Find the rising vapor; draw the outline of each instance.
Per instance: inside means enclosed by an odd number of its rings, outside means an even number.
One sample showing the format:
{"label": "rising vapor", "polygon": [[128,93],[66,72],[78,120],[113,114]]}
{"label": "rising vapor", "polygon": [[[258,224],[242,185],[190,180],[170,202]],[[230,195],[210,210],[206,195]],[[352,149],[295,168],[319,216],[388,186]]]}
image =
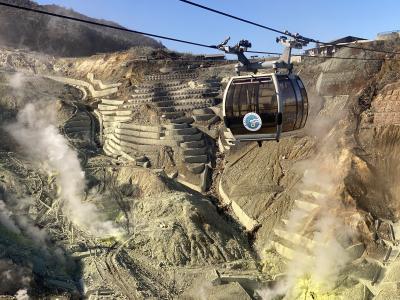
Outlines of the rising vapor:
{"label": "rising vapor", "polygon": [[[297,163],[295,168],[302,177],[297,187],[300,197],[295,200],[306,201],[311,199],[317,207],[315,211],[306,211],[295,205],[289,215],[285,231],[294,236],[303,236],[307,242],[306,246],[303,242],[294,252],[293,258],[287,263],[285,277],[279,280],[273,287],[257,291],[263,299],[306,299],[307,291],[314,291],[323,297],[331,293],[335,288],[341,272],[349,262],[350,258],[341,240],[352,240],[356,238],[354,231],[345,221],[344,216],[348,209],[342,202],[342,187],[343,179],[351,165],[351,154],[343,138],[343,132],[336,130],[335,126],[345,114],[340,110],[336,115],[328,117],[320,114],[317,118],[313,118],[308,129],[308,134],[315,136],[317,142],[315,155],[310,159]],[[312,234],[303,235],[306,229]]]}
{"label": "rising vapor", "polygon": [[60,133],[56,125],[56,113],[57,109],[56,102],[43,102],[39,103],[27,103],[24,108],[19,111],[16,122],[7,126],[7,130],[10,134],[18,143],[29,158],[43,167],[50,173],[56,174],[58,184],[60,189],[59,194],[62,201],[64,213],[72,222],[83,229],[89,231],[93,236],[115,235],[119,234],[120,230],[114,226],[112,222],[103,220],[99,211],[93,203],[86,202],[82,202],[85,188],[85,177],[80,165],[76,152],[69,146],[67,141]]}

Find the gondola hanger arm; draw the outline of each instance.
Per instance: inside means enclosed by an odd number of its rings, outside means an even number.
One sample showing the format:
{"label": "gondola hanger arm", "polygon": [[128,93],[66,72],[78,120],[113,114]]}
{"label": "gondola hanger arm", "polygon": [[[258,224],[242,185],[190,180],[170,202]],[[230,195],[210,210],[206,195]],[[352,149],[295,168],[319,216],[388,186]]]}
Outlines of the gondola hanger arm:
{"label": "gondola hanger arm", "polygon": [[236,45],[231,47],[228,44],[230,37],[227,37],[223,42],[216,46],[216,48],[226,53],[231,54],[237,55],[239,63],[235,67],[236,72],[239,76],[241,71],[252,72],[257,73],[258,70],[263,69],[273,69],[277,72],[282,69],[287,71],[291,73],[293,66],[291,62],[291,53],[292,49],[301,49],[308,44],[309,41],[305,38],[298,34],[293,34],[294,38],[288,38],[285,36],[281,36],[276,39],[276,41],[284,46],[285,48],[278,60],[274,61],[254,62],[250,62],[248,58],[243,54],[253,45],[247,40],[243,40],[239,41]]}

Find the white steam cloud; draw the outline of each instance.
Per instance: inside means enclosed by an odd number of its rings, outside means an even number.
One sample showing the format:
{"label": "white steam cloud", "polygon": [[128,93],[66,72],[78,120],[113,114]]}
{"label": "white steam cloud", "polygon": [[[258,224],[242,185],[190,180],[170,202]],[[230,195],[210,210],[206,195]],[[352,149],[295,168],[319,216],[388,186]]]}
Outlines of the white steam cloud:
{"label": "white steam cloud", "polygon": [[[293,257],[288,263],[285,275],[274,287],[265,289],[257,292],[264,299],[273,299],[277,297],[284,297],[284,299],[303,299],[305,291],[314,289],[318,293],[329,293],[335,286],[340,272],[350,260],[344,246],[340,243],[338,236],[351,238],[353,234],[344,221],[340,212],[346,209],[342,206],[338,188],[342,177],[348,165],[348,151],[343,151],[338,159],[326,154],[323,159],[304,162],[299,166],[303,172],[303,178],[299,187],[302,196],[297,200],[303,200],[311,195],[314,199],[313,203],[319,206],[315,212],[311,213],[299,208],[294,208],[289,215],[286,230],[294,239],[301,235],[304,239],[295,251]],[[311,236],[303,232],[307,228],[313,232]]]}
{"label": "white steam cloud", "polygon": [[93,203],[86,202],[82,202],[85,188],[85,177],[80,165],[76,152],[69,146],[67,140],[60,134],[58,128],[53,124],[56,124],[56,114],[57,108],[55,102],[45,102],[33,104],[29,102],[18,114],[16,123],[7,126],[7,130],[18,143],[26,154],[34,161],[41,164],[50,172],[56,174],[57,178],[57,182],[60,188],[60,198],[62,199],[64,212],[71,221],[82,228],[90,232],[93,236],[115,235],[120,233],[120,230],[114,226],[112,222],[103,220],[99,211]]}
{"label": "white steam cloud", "polygon": [[2,200],[0,200],[0,222],[4,227],[13,232],[18,234],[19,232],[20,234],[20,230],[13,219],[12,218],[13,213],[8,209],[4,201]]}
{"label": "white steam cloud", "polygon": [[16,91],[20,90],[24,85],[25,83],[25,76],[24,74],[20,72],[16,72],[10,76],[8,80],[8,84]]}
{"label": "white steam cloud", "polygon": [[0,222],[5,228],[14,233],[19,234],[22,232],[32,239],[35,243],[43,248],[43,251],[48,251],[46,250],[47,232],[43,229],[41,229],[33,224],[33,221],[21,211],[25,210],[28,203],[32,203],[32,200],[26,199],[16,200],[11,197],[7,206],[6,202],[0,199]]}
{"label": "white steam cloud", "polygon": [[15,295],[16,300],[29,300],[30,298],[26,289],[20,289],[20,291],[19,289]]}
{"label": "white steam cloud", "polygon": [[[345,118],[344,110],[328,109],[326,104],[324,109],[320,111],[318,118],[313,119],[310,133],[318,141],[316,154],[313,158],[298,164],[297,168],[303,179],[298,186],[300,194],[298,201],[289,215],[287,224],[283,230],[293,239],[299,239],[298,248],[293,251],[292,257],[286,267],[285,276],[279,278],[273,287],[256,291],[264,299],[310,299],[315,296],[308,293],[312,291],[319,296],[324,295],[331,295],[336,287],[341,271],[349,263],[351,258],[346,250],[350,242],[356,239],[355,231],[349,226],[345,217],[356,216],[349,208],[345,207],[342,201],[343,193],[343,179],[346,175],[351,165],[351,153],[347,144],[344,133],[346,125],[342,123]],[[315,208],[310,210],[300,207],[309,203]],[[338,99],[343,102],[347,99]],[[338,113],[328,114],[333,111]]]}
{"label": "white steam cloud", "polygon": [[[350,239],[351,229],[347,228],[343,219],[339,212],[345,210],[341,202],[339,190],[343,176],[349,164],[349,157],[347,151],[342,151],[339,158],[328,155],[324,155],[322,160],[307,163],[307,169],[304,173],[301,188],[302,195],[308,195],[312,194],[314,201],[319,207],[317,214],[314,219],[313,231],[314,230],[312,241],[314,246],[310,251],[309,255],[302,258],[297,256],[299,260],[303,259],[303,267],[296,270],[296,275],[302,277],[309,276],[311,282],[322,289],[329,290],[334,288],[337,278],[341,270],[348,263],[349,258],[344,248],[338,240],[338,235],[348,234]],[[304,220],[298,220],[295,211],[289,219],[289,224],[292,222],[304,223]],[[293,278],[297,281],[301,278]]]}
{"label": "white steam cloud", "polygon": [[26,78],[27,78],[25,74],[21,72],[16,72],[14,73],[8,77],[8,84],[12,89],[12,93],[14,97],[14,104],[17,108],[24,104],[23,103],[23,99],[24,93],[23,91],[25,87],[26,83]]}

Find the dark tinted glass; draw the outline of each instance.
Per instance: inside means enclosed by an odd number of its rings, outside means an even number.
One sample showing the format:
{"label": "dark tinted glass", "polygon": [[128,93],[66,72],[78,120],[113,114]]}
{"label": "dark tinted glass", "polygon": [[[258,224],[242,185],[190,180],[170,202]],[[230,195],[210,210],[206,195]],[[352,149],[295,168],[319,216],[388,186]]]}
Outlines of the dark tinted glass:
{"label": "dark tinted glass", "polygon": [[294,130],[297,118],[297,102],[295,92],[291,80],[286,76],[278,76],[280,97],[284,104],[283,113],[283,118],[282,131],[285,132]]}
{"label": "dark tinted glass", "polygon": [[[226,115],[225,120],[226,126],[230,128],[233,134],[257,134],[276,133],[276,127],[277,99],[273,82],[270,76],[265,77],[243,78],[237,78],[233,80],[228,88],[225,104]],[[243,117],[250,112],[255,112],[259,114],[263,123],[262,128],[256,132],[251,132],[246,129],[243,124]]]}
{"label": "dark tinted glass", "polygon": [[[295,125],[295,129],[301,129],[301,127],[304,111],[304,106],[303,97],[301,91],[300,85],[298,82],[299,80],[297,76],[293,78],[292,79],[292,83],[294,88],[297,101],[297,117]],[[301,85],[302,87],[302,82]]]}
{"label": "dark tinted glass", "polygon": [[260,84],[258,97],[259,101],[259,107],[260,113],[274,113],[277,111],[278,107],[277,98],[275,88],[273,82],[265,82],[267,83],[262,83]]}
{"label": "dark tinted glass", "polygon": [[298,77],[297,82],[299,85],[303,101],[303,115],[300,128],[303,128],[305,125],[307,120],[308,114],[308,98],[306,90],[301,80]]}

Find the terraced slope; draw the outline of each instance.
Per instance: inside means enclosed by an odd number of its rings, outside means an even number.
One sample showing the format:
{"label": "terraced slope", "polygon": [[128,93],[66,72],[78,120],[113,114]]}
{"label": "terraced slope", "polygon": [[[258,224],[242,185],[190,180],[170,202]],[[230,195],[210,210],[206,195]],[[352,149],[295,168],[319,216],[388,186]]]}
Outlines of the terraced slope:
{"label": "terraced slope", "polygon": [[[82,93],[82,104],[87,101],[98,102],[94,114],[99,124],[100,134],[100,141],[106,154],[112,157],[132,162],[139,166],[157,168],[163,168],[181,183],[195,190],[203,192],[209,188],[210,169],[211,165],[210,156],[214,150],[208,147],[209,142],[203,133],[196,127],[190,124],[196,122],[212,124],[220,119],[213,111],[206,108],[214,105],[214,98],[218,93],[215,84],[198,88],[190,87],[188,80],[197,77],[194,72],[183,72],[176,75],[169,75],[149,76],[145,82],[136,87],[130,99],[115,98],[122,83],[111,83],[107,84],[95,79],[92,73],[86,74],[89,81],[57,76],[48,76],[52,79],[72,86],[79,89]],[[84,134],[85,130],[90,132],[89,140],[94,141],[93,131],[94,125],[90,119],[91,115],[83,116],[77,114],[65,126],[66,134]],[[139,124],[137,117],[146,120],[147,125]],[[165,85],[162,80],[173,80]],[[194,117],[190,117],[193,111]]]}

